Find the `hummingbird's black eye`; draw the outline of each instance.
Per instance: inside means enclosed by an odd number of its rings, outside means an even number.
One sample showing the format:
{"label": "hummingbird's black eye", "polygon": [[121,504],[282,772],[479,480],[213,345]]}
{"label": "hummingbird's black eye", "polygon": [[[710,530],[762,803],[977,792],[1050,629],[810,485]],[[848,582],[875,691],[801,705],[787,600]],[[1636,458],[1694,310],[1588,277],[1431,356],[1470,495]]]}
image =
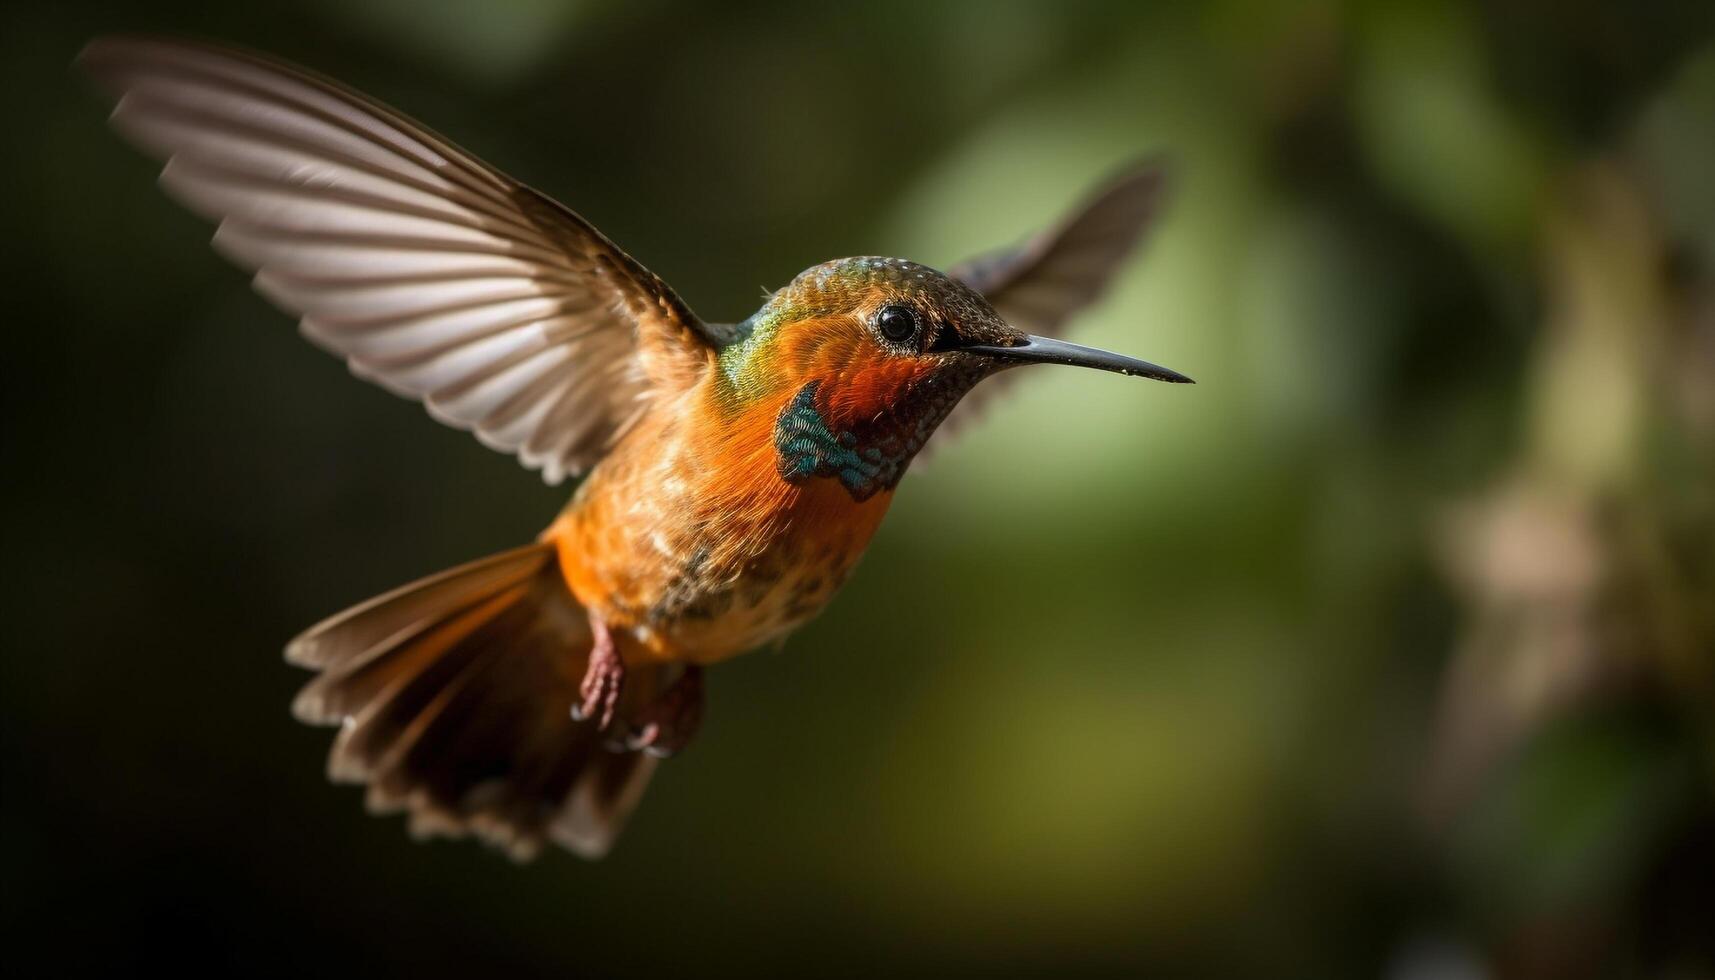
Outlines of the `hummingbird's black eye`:
{"label": "hummingbird's black eye", "polygon": [[919,331],[919,321],[915,312],[907,306],[884,306],[877,314],[875,320],[876,327],[884,338],[894,343],[903,344],[911,341]]}

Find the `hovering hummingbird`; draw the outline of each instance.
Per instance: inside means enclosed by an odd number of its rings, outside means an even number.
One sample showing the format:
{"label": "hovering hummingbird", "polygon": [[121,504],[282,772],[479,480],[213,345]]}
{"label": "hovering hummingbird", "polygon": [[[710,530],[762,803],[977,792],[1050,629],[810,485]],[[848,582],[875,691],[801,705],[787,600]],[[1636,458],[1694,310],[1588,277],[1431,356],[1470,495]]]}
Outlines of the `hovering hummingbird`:
{"label": "hovering hummingbird", "polygon": [[853,257],[809,267],[737,325],[706,324],[662,281],[576,214],[389,108],[311,72],[243,51],[177,40],[115,36],[90,43],[78,63],[118,100],[111,122],[136,145],[166,162],[160,180],[172,197],[218,224],[215,248],[254,273],[255,288],[297,317],[307,338],[346,359],[352,373],[424,403],[431,415],[540,470],[549,484],[587,473],[569,504],[534,542],[402,586],[317,624],[287,645],[287,660],[318,672],[293,703],[300,720],[340,727],[328,761],[331,779],[365,783],[372,812],[407,811],[414,836],[473,834],[523,860],[551,839],[588,858],[605,854],[661,758],[685,747],[702,718],[704,666],[783,638],[823,608],[859,561],[910,461],[971,388],[995,373],[1023,364],[1068,364],[1177,383],[1191,379],[1148,362],[1024,332],[1049,332],[1097,297],[1156,209],[1163,177],[1149,166],[1129,170],[1054,229],[943,273],[899,258]]}

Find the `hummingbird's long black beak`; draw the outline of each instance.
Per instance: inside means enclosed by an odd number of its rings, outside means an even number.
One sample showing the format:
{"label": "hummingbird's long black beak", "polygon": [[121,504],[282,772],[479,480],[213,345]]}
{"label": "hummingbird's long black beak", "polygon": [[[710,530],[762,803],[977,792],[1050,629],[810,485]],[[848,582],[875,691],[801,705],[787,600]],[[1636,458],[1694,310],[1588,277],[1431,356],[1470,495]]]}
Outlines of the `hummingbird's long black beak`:
{"label": "hummingbird's long black beak", "polygon": [[1019,363],[1047,363],[1091,368],[1174,383],[1194,383],[1192,379],[1175,371],[1149,362],[1107,351],[1045,337],[1028,335],[1022,344],[1014,346],[975,345],[963,347],[964,351],[984,355],[998,360]]}

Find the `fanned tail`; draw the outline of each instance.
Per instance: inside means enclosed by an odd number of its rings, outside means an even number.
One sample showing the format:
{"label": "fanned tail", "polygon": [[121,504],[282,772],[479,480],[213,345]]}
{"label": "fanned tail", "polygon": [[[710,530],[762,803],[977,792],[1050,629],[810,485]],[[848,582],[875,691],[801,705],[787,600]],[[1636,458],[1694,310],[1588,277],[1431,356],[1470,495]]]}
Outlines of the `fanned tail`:
{"label": "fanned tail", "polygon": [[[295,699],[294,714],[304,722],[342,726],[329,758],[329,776],[336,781],[368,783],[367,805],[373,813],[409,811],[409,829],[415,837],[474,835],[523,861],[550,839],[589,859],[604,855],[645,788],[657,760],[644,754],[609,752],[595,726],[571,718],[591,645],[588,621],[562,580],[552,544],[538,543],[476,561],[409,584],[325,620],[289,643],[287,661],[320,672]],[[660,679],[658,671],[637,671],[628,679],[627,702],[650,696]]]}

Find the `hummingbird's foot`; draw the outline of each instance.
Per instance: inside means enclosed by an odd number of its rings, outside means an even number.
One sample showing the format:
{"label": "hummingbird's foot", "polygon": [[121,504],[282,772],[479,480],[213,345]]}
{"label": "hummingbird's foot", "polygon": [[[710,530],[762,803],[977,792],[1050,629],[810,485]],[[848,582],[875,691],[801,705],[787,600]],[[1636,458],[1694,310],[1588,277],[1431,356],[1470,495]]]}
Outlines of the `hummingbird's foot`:
{"label": "hummingbird's foot", "polygon": [[582,701],[571,708],[573,720],[595,719],[600,730],[606,730],[612,722],[623,687],[626,671],[607,626],[593,612],[589,618],[593,641],[585,674],[580,686]]}
{"label": "hummingbird's foot", "polygon": [[699,665],[689,665],[673,683],[632,718],[632,730],[626,741],[626,747],[634,751],[643,751],[658,757],[670,757],[683,749],[698,731],[702,719],[704,702],[703,670]]}

